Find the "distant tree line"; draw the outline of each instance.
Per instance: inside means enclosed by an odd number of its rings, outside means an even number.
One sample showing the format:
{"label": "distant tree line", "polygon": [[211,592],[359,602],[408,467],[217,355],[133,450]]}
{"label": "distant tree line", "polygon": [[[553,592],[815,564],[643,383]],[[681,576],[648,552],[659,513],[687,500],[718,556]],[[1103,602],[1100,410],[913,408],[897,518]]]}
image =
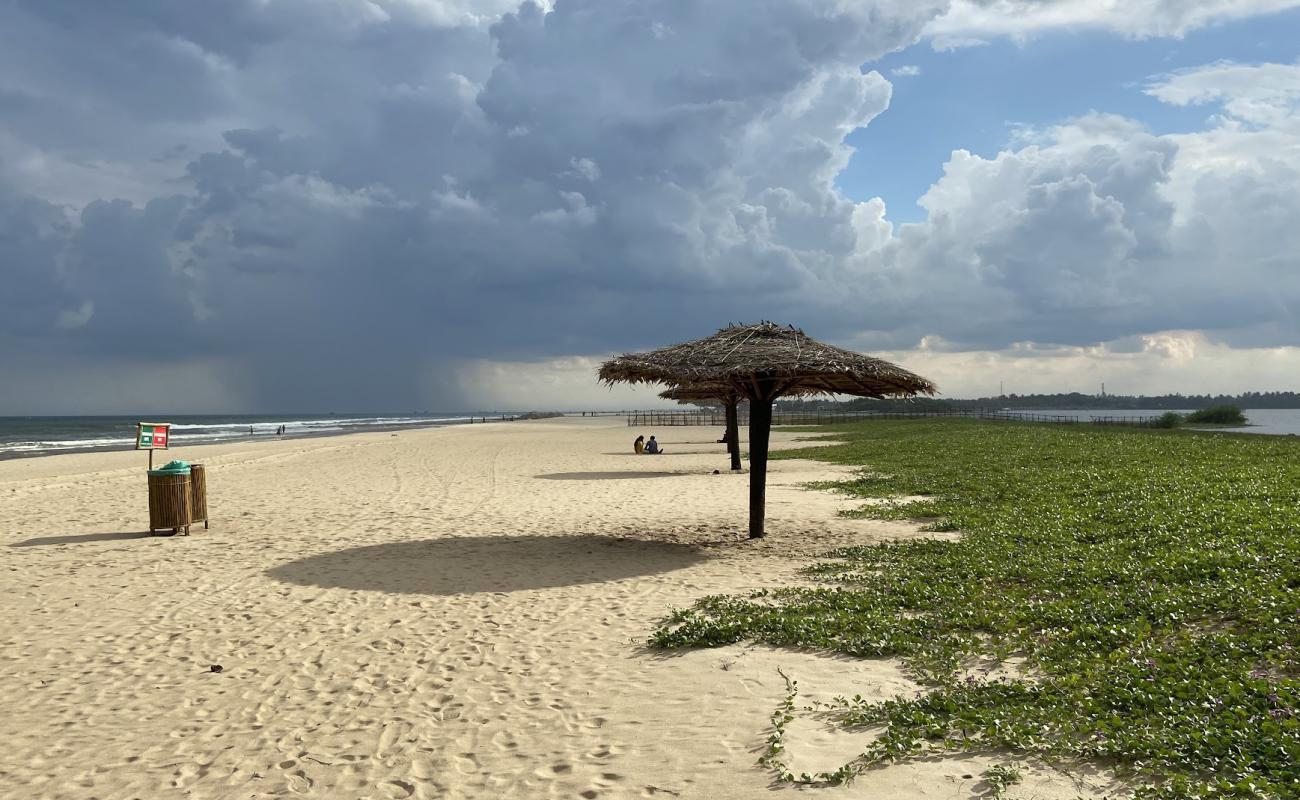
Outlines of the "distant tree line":
{"label": "distant tree line", "polygon": [[882,400],[863,398],[846,401],[818,400],[787,400],[778,402],[778,409],[790,411],[876,411],[885,412],[927,410],[959,410],[991,408],[1038,409],[1108,409],[1197,410],[1222,405],[1232,405],[1242,408],[1300,408],[1300,392],[1248,392],[1237,395],[1194,395],[1172,394],[1155,396],[1091,395],[1074,393],[1010,395],[969,399],[925,398]]}

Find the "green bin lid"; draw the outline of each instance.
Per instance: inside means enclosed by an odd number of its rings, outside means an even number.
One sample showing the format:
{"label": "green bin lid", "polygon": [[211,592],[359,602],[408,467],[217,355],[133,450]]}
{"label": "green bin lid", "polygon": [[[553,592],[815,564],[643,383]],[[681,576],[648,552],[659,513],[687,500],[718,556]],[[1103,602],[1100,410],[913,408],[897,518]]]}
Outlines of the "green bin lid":
{"label": "green bin lid", "polygon": [[166,475],[189,474],[191,470],[189,462],[174,460],[157,469],[149,470],[149,475]]}

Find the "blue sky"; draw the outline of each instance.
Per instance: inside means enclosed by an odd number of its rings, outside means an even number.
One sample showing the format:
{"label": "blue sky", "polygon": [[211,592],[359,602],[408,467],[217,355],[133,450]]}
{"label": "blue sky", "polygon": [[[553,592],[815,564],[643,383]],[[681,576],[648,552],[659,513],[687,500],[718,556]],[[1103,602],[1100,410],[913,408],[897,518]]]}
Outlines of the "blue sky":
{"label": "blue sky", "polygon": [[[925,40],[862,67],[879,71],[894,84],[890,109],[846,139],[857,151],[836,184],[849,196],[859,201],[878,196],[885,200],[891,221],[920,222],[925,212],[915,203],[940,176],[951,151],[961,148],[988,158],[1012,144],[1014,126],[1045,127],[1092,111],[1119,114],[1143,123],[1156,133],[1179,133],[1200,129],[1216,107],[1167,105],[1141,91],[1153,76],[1221,61],[1290,63],[1300,57],[1300,8],[1190,31],[1184,38],[1130,39],[1107,31],[1049,31],[1022,42],[1000,37],[983,46],[938,52]],[[904,66],[920,67],[918,76],[896,76],[893,71]]]}

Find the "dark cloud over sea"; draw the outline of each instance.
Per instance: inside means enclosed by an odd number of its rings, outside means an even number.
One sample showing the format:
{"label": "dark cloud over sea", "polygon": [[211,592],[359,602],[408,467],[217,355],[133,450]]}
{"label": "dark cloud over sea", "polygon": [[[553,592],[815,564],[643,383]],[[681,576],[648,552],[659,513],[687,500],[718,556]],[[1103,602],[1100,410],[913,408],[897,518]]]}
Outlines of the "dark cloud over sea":
{"label": "dark cloud over sea", "polygon": [[[1295,91],[1260,93],[1243,106],[1240,76],[1204,71],[1160,77],[1149,90],[1166,103],[1204,103],[1224,114],[1198,133],[1160,137],[1129,119],[1098,113],[1033,132],[993,159],[957,151],[923,201],[927,222],[894,227],[879,200],[854,201],[833,188],[850,155],[843,137],[888,110],[892,87],[870,62],[914,42],[950,5],[945,1],[754,0],[698,4],[652,0],[559,0],[553,6],[377,0],[191,3],[137,0],[122,3],[16,2],[0,6],[0,355],[25,374],[120,362],[123,375],[207,372],[241,406],[375,408],[457,407],[487,403],[450,376],[468,360],[524,362],[642,347],[707,333],[725,321],[770,318],[800,322],[819,337],[894,351],[915,347],[927,336],[959,350],[998,350],[1020,341],[1079,346],[1168,330],[1202,330],[1257,346],[1300,345],[1294,308],[1300,299],[1300,144]],[[0,413],[40,402],[39,391],[0,393]],[[1270,79],[1294,88],[1300,79],[1285,71]]]}

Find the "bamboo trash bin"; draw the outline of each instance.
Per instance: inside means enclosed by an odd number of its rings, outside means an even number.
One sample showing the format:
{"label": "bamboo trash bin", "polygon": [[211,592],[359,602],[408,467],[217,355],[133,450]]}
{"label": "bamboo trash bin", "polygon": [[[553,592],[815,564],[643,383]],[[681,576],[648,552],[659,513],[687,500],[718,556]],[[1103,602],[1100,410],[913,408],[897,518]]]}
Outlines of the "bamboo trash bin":
{"label": "bamboo trash bin", "polygon": [[209,522],[206,492],[206,479],[204,465],[195,463],[191,465],[191,508],[190,521],[196,523],[200,521],[204,522],[204,530],[208,529]]}
{"label": "bamboo trash bin", "polygon": [[158,530],[172,529],[173,535],[184,529],[185,535],[189,534],[192,506],[191,475],[189,469],[182,473],[157,470],[148,473],[150,528],[151,535]]}

